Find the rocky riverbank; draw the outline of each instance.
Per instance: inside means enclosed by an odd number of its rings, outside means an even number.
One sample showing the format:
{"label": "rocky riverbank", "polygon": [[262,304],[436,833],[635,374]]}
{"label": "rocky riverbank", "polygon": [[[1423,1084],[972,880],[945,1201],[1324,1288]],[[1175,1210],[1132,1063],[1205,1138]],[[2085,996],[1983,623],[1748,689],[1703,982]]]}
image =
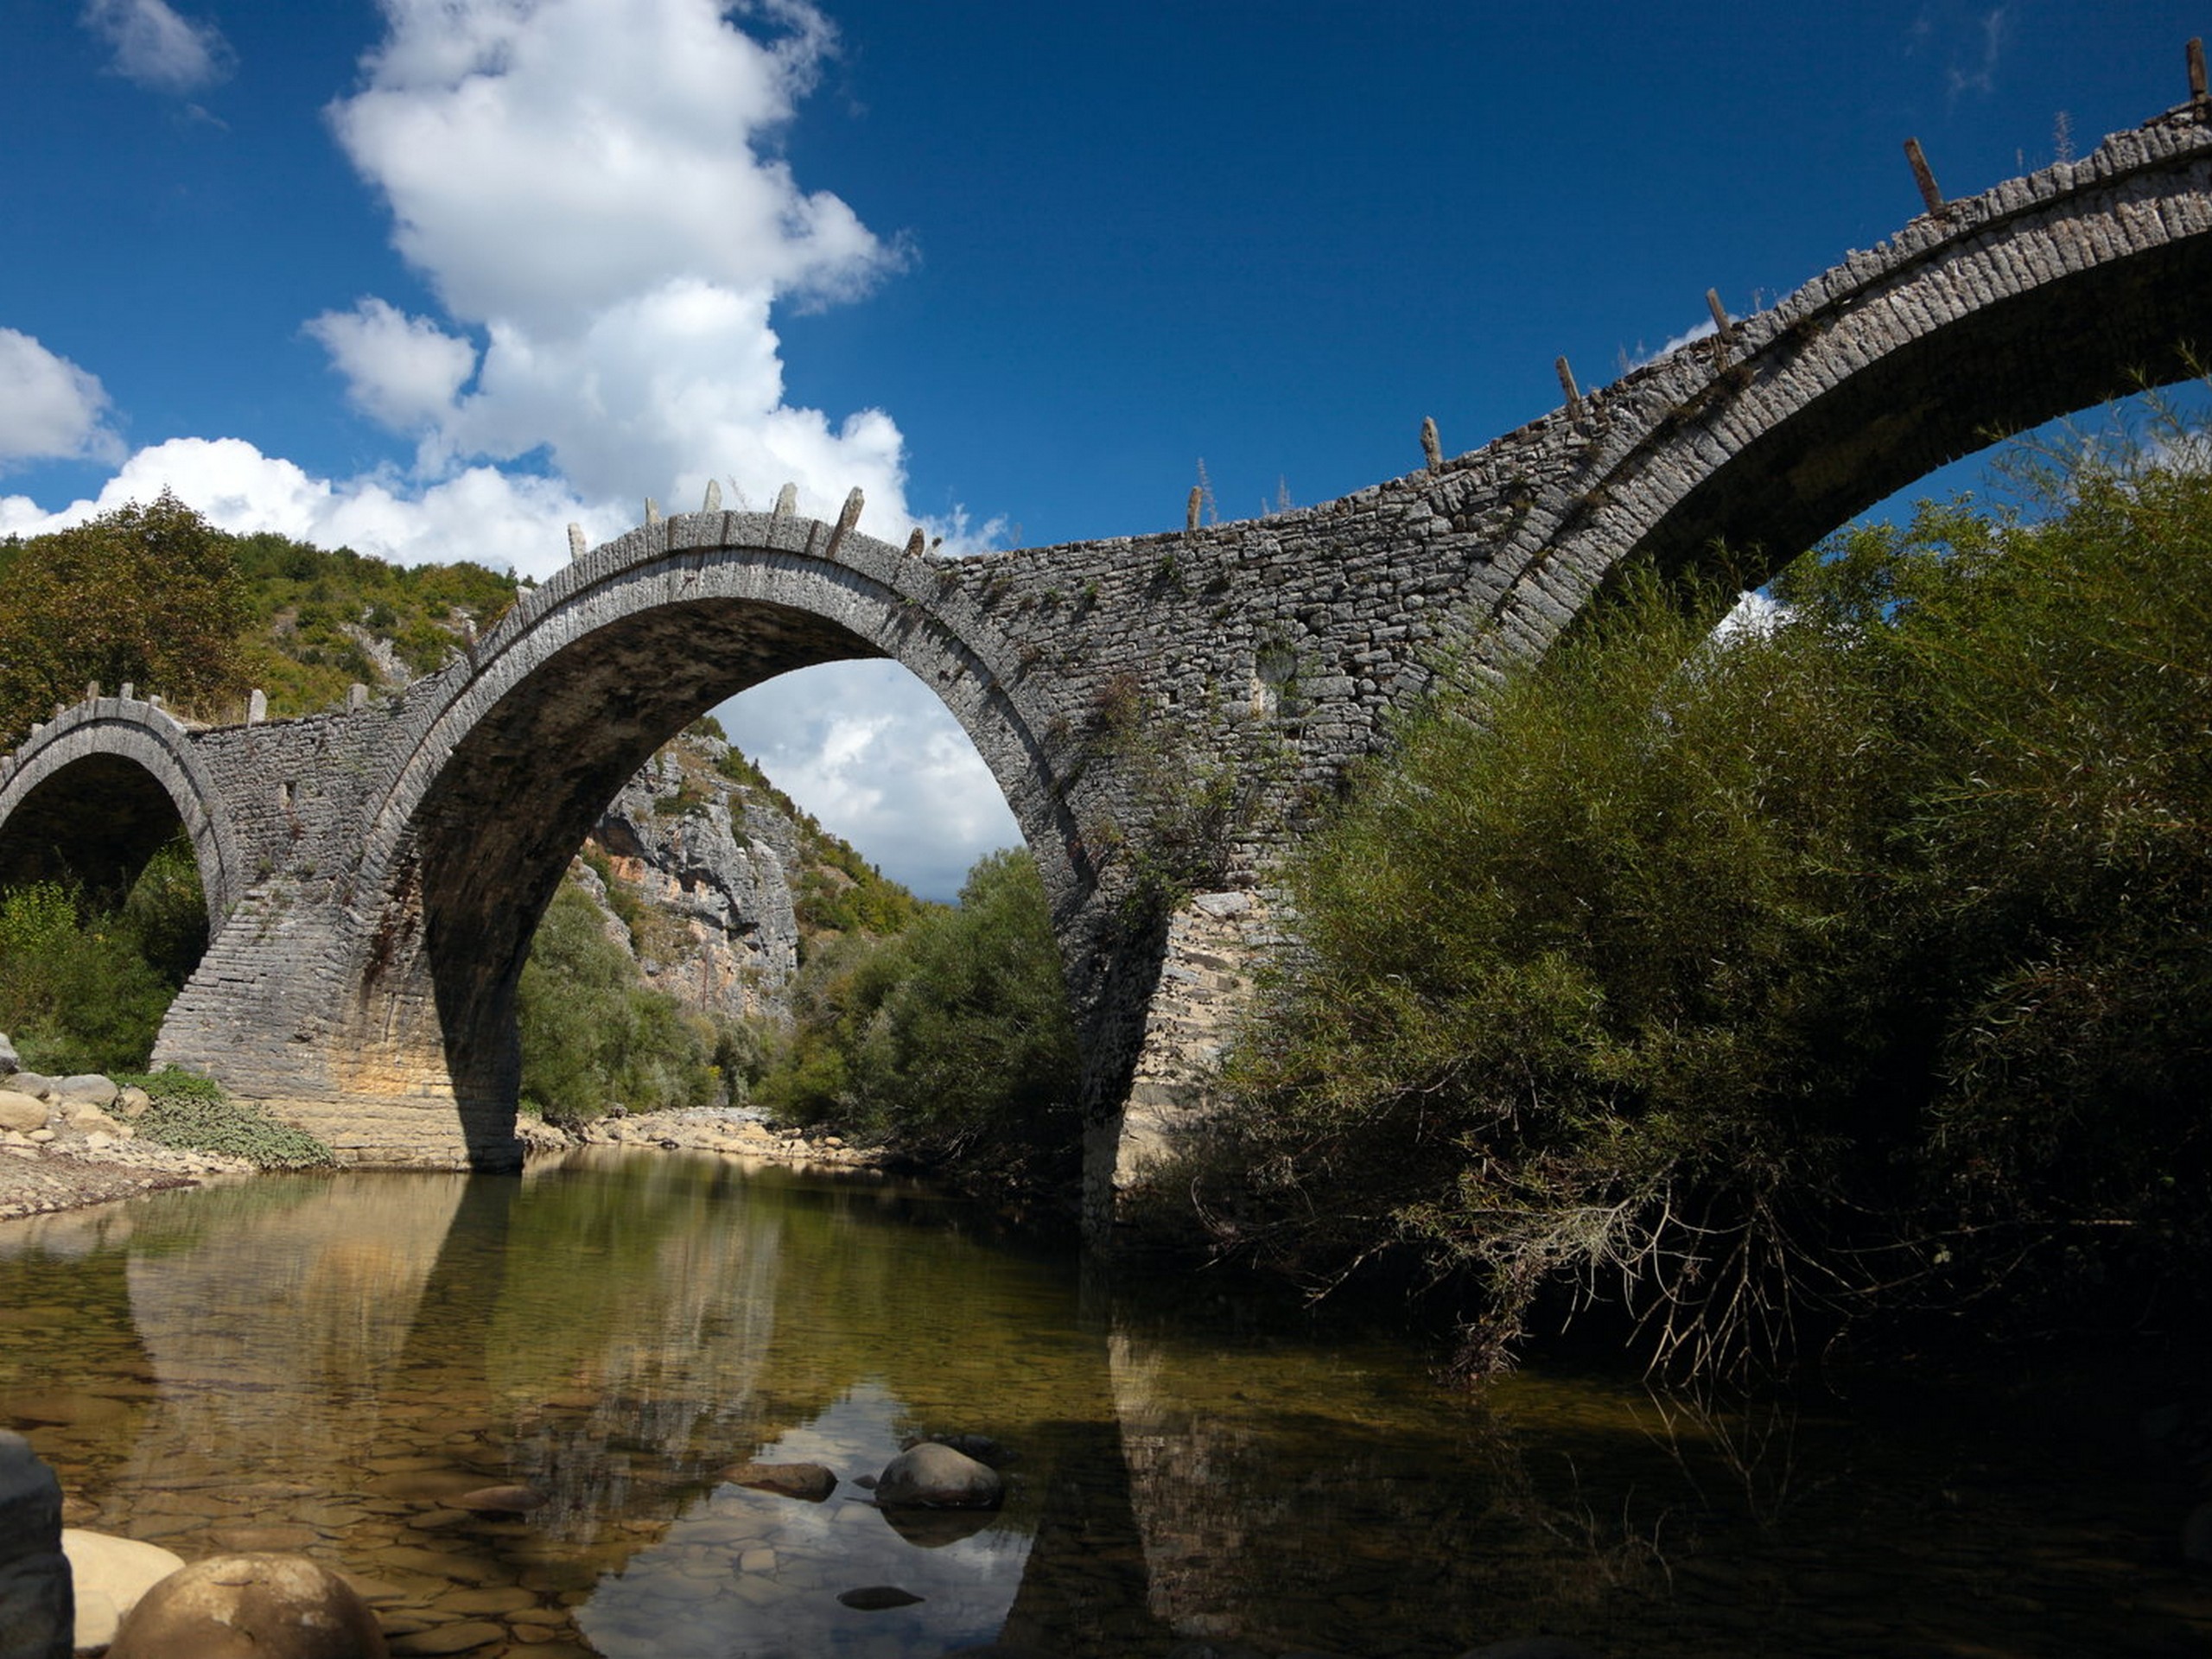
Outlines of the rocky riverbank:
{"label": "rocky riverbank", "polygon": [[[243,1160],[159,1146],[137,1137],[132,1126],[133,1109],[143,1111],[143,1099],[101,1077],[54,1079],[19,1072],[0,1082],[0,1220],[86,1207],[213,1178],[255,1173],[253,1165]],[[550,1155],[576,1146],[607,1146],[736,1155],[783,1165],[850,1169],[883,1167],[891,1157],[883,1147],[855,1147],[831,1133],[774,1128],[740,1109],[699,1109],[602,1119],[575,1136],[527,1119],[519,1127],[533,1156]],[[73,1097],[62,1086],[79,1085]]]}
{"label": "rocky riverbank", "polygon": [[156,1145],[138,1137],[133,1123],[149,1104],[143,1091],[122,1089],[105,1077],[92,1074],[56,1079],[13,1069],[13,1051],[0,1039],[0,1063],[8,1071],[0,1086],[0,1220],[73,1209],[194,1183],[211,1176],[251,1173],[253,1166],[243,1160]]}

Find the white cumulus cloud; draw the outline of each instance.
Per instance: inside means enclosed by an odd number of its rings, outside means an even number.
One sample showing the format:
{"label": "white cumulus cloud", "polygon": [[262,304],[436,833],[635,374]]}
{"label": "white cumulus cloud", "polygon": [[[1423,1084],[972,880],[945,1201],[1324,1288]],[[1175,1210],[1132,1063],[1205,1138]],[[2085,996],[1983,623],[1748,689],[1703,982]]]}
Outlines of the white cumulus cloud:
{"label": "white cumulus cloud", "polygon": [[147,90],[180,93],[201,90],[226,78],[235,63],[232,50],[215,24],[183,18],[162,0],[87,0],[80,17],[84,25],[107,42],[113,53],[112,67],[117,73]]}
{"label": "white cumulus cloud", "polygon": [[[856,485],[866,493],[861,531],[898,543],[918,522],[906,502],[905,439],[888,412],[868,407],[839,414],[788,404],[775,308],[851,301],[899,269],[902,255],[834,194],[802,188],[776,145],[836,45],[835,30],[808,0],[379,0],[385,35],[363,59],[360,87],[326,110],[336,141],[391,216],[393,243],[435,296],[435,315],[413,315],[373,294],[305,321],[360,411],[415,444],[411,459],[350,479],[323,478],[239,438],[178,437],[134,454],[96,496],[52,512],[23,497],[0,498],[0,532],[38,533],[168,488],[226,529],[267,530],[408,563],[468,558],[543,577],[565,562],[569,521],[596,543],[637,523],[646,495],[674,512],[696,506],[712,480],[729,504],[766,507],[791,481],[803,512],[833,517]],[[1015,836],[997,788],[946,710],[902,671],[880,664],[831,666],[760,688],[728,710],[734,731],[793,795],[910,885],[948,897],[972,859]],[[219,35],[176,17],[161,0],[94,0],[85,15],[137,64],[171,63],[170,86],[186,86],[190,41],[226,63]],[[1004,535],[998,518],[976,525],[957,507],[944,520],[918,520],[952,552],[982,551]],[[79,446],[100,434],[97,381],[79,382]]]}
{"label": "white cumulus cloud", "polygon": [[352,400],[365,412],[388,427],[405,431],[448,413],[462,386],[476,371],[476,351],[470,340],[448,334],[429,319],[406,316],[381,298],[364,297],[351,312],[323,314],[307,323],[308,332],[322,344],[348,383]]}
{"label": "white cumulus cloud", "polygon": [[106,420],[110,400],[99,380],[74,363],[47,349],[36,339],[11,328],[0,327],[0,467],[12,461],[86,457],[111,460],[121,454],[119,442]]}

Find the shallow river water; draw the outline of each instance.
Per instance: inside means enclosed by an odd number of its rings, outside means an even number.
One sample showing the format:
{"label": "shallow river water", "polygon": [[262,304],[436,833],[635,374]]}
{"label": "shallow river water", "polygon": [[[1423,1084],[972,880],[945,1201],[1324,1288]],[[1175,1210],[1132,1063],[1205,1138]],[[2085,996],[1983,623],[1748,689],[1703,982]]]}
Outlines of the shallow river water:
{"label": "shallow river water", "polygon": [[[1040,1654],[1147,1656],[1211,1649],[1439,1656],[1538,1632],[1575,1637],[1599,1655],[2198,1655],[2212,1652],[2212,1572],[2182,1560],[2181,1526],[2201,1491],[2186,1419],[2149,1394],[2062,1405],[2031,1377],[1901,1399],[1713,1411],[1652,1394],[1634,1379],[1532,1370],[1469,1395],[1436,1385],[1414,1344],[1342,1334],[1236,1298],[1207,1275],[1135,1284],[1001,1239],[958,1206],[882,1178],[810,1178],[712,1158],[584,1154],[516,1179],[398,1174],[260,1179],[0,1226],[0,1414],[58,1468],[78,1523],[196,1555],[235,1548],[300,1549],[352,1575],[394,1633],[394,1652],[670,1659],[939,1654],[993,1642]],[[879,1471],[908,1435],[987,1433],[1015,1452],[1002,1511],[917,1519],[876,1509],[853,1478]],[[819,1504],[730,1486],[716,1473],[744,1459],[822,1461],[843,1478]],[[527,1483],[549,1500],[524,1519],[488,1519],[449,1506],[467,1490]],[[870,1611],[840,1602],[841,1592],[887,1586],[919,1599]]]}

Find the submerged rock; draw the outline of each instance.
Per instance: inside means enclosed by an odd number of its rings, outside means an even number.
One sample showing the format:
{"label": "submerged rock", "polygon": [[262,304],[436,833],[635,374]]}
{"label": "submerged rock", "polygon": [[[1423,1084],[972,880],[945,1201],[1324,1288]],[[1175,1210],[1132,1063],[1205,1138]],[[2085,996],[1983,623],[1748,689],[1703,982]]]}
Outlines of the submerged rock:
{"label": "submerged rock", "polygon": [[880,1611],[918,1604],[926,1599],[895,1586],[874,1586],[843,1592],[836,1598],[842,1605],[861,1611]]}
{"label": "submerged rock", "polygon": [[730,1465],[719,1472],[718,1480],[749,1489],[767,1491],[817,1503],[825,1500],[834,1492],[838,1478],[835,1472],[817,1463],[765,1463],[748,1461]]}
{"label": "submerged rock", "polygon": [[875,1494],[876,1503],[887,1508],[911,1506],[931,1508],[995,1509],[1003,1502],[1004,1490],[1001,1477],[986,1465],[948,1446],[931,1441],[920,1443],[899,1454],[880,1474]]}

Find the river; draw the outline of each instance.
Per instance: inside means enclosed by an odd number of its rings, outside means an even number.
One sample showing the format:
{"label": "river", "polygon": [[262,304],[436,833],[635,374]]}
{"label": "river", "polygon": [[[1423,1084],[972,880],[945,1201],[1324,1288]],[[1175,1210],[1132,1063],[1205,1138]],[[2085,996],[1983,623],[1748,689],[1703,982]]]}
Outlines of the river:
{"label": "river", "polygon": [[[1532,1368],[1470,1395],[1438,1385],[1415,1343],[1327,1326],[1204,1274],[1135,1283],[1009,1239],[958,1205],[882,1176],[812,1177],[709,1157],[588,1152],[513,1178],[376,1174],[258,1179],[0,1225],[0,1423],[22,1429],[60,1475],[76,1524],[159,1542],[187,1557],[243,1547],[300,1549],[353,1575],[406,1652],[651,1659],[935,1655],[993,1642],[1037,1654],[1449,1656],[1538,1632],[1575,1638],[1599,1656],[2054,1656],[2212,1653],[2212,1573],[2181,1559],[2181,1525],[2201,1491],[2188,1418],[2158,1395],[2084,1394],[2033,1376],[1717,1410],[1650,1391],[1633,1376]],[[879,1471],[910,1434],[988,1434],[1014,1453],[1002,1510],[918,1517],[877,1509],[853,1478]],[[843,1478],[821,1503],[732,1486],[717,1472],[745,1459],[823,1462]],[[464,1491],[511,1482],[545,1495],[534,1513],[502,1520],[452,1507]],[[887,1586],[917,1599],[859,1609],[839,1595]]]}

